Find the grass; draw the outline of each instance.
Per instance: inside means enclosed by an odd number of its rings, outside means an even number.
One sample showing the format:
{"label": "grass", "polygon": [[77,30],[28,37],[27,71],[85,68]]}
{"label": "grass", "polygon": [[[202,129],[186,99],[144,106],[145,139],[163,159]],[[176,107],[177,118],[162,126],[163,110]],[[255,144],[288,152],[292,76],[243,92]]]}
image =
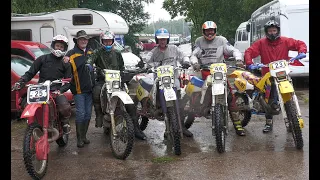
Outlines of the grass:
{"label": "grass", "polygon": [[166,163],[171,162],[177,160],[175,158],[163,156],[163,157],[152,158],[154,159],[150,160],[154,163]]}

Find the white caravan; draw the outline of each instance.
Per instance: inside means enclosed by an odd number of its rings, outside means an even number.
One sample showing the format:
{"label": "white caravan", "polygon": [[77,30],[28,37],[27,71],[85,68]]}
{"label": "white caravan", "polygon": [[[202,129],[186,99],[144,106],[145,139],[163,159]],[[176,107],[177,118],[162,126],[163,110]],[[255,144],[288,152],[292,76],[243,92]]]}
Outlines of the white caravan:
{"label": "white caravan", "polygon": [[[260,38],[264,37],[264,25],[273,17],[280,25],[280,32],[282,36],[291,37],[295,39],[304,41],[308,47],[307,57],[301,60],[304,66],[290,66],[290,69],[293,71],[289,74],[293,77],[300,76],[305,77],[309,77],[309,0],[274,0],[262,6],[252,13],[250,20],[248,22],[246,29],[249,33],[248,40],[251,44]],[[289,51],[289,57],[295,57],[298,52],[294,51]],[[260,56],[254,60],[255,62],[260,61]],[[249,43],[248,45],[245,49],[249,47]]]}
{"label": "white caravan", "polygon": [[250,40],[247,38],[250,38],[250,36],[248,36],[248,31],[247,33],[246,27],[248,23],[248,21],[241,23],[237,29],[235,35],[235,40],[234,47],[238,49],[243,55],[245,51],[250,45]]}
{"label": "white caravan", "polygon": [[85,8],[71,8],[69,9],[56,11],[56,12],[43,13],[27,14],[12,14],[11,19],[11,40],[24,40],[31,41],[40,42],[50,47],[51,43],[52,37],[58,34],[62,34],[66,36],[69,40],[69,46],[68,50],[74,47],[73,39],[76,35],[79,30],[85,30],[88,35],[92,37],[92,40],[90,40],[93,46],[98,44],[91,41],[99,41],[99,37],[100,33],[109,30],[113,31],[117,35],[123,38],[123,35],[128,33],[129,28],[126,22],[123,18],[118,15],[113,13],[93,10]]}

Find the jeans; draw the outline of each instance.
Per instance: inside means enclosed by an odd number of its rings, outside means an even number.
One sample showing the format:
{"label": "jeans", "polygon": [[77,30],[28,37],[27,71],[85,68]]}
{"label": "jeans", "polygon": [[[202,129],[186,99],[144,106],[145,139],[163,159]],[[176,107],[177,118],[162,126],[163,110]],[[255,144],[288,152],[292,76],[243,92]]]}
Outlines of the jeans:
{"label": "jeans", "polygon": [[76,110],[76,123],[83,123],[90,120],[91,119],[92,109],[92,93],[81,93],[83,94],[78,94],[74,95],[75,104]]}

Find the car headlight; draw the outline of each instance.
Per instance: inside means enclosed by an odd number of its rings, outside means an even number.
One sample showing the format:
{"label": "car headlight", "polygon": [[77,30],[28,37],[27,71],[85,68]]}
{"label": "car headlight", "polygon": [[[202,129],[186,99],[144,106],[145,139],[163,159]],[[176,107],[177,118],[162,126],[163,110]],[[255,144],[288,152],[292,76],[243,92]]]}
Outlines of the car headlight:
{"label": "car headlight", "polygon": [[214,79],[217,80],[222,80],[223,78],[223,73],[221,72],[218,72],[214,73]]}
{"label": "car headlight", "polygon": [[115,89],[119,89],[120,87],[120,82],[118,81],[113,81],[112,84],[112,88]]}
{"label": "car headlight", "polygon": [[171,82],[171,77],[167,76],[163,77],[162,80],[163,84],[167,84]]}

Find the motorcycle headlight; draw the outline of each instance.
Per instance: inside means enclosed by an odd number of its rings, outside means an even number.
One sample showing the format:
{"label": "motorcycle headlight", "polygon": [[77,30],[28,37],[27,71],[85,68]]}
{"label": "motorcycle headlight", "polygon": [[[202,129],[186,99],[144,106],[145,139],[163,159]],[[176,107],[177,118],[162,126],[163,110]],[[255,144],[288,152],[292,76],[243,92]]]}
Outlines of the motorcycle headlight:
{"label": "motorcycle headlight", "polygon": [[171,82],[171,78],[168,76],[166,76],[162,78],[163,85],[164,84],[169,84]]}
{"label": "motorcycle headlight", "polygon": [[222,80],[223,78],[223,73],[221,72],[218,72],[214,73],[214,79],[217,80]]}
{"label": "motorcycle headlight", "polygon": [[112,84],[113,89],[119,89],[120,87],[120,82],[118,81],[113,81]]}
{"label": "motorcycle headlight", "polygon": [[287,75],[286,72],[287,71],[278,71],[280,72],[276,72],[276,77],[279,79],[285,79]]}

